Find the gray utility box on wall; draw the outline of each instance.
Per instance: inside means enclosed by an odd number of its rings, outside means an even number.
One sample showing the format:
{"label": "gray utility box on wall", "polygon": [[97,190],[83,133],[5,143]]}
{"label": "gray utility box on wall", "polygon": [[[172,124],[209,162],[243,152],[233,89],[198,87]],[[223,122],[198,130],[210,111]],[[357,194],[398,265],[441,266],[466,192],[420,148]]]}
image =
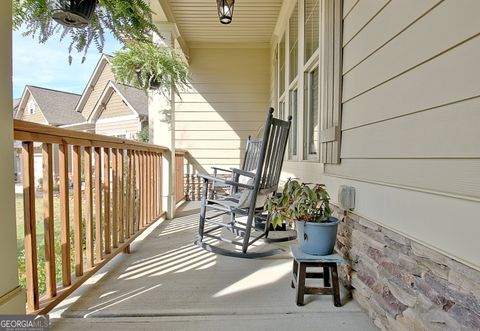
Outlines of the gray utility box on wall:
{"label": "gray utility box on wall", "polygon": [[345,210],[353,210],[355,207],[355,188],[350,186],[342,185],[339,188],[338,197],[339,203],[341,208]]}

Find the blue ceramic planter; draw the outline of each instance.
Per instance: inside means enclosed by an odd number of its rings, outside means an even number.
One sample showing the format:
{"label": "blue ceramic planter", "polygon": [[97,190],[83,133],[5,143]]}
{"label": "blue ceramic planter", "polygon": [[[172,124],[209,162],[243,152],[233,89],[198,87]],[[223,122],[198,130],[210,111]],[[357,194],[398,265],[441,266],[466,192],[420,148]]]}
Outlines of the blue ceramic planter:
{"label": "blue ceramic planter", "polygon": [[325,223],[304,222],[298,221],[296,222],[297,234],[297,238],[301,250],[305,253],[315,255],[327,255],[332,254],[334,249],[339,221],[336,217],[330,217],[330,221]]}

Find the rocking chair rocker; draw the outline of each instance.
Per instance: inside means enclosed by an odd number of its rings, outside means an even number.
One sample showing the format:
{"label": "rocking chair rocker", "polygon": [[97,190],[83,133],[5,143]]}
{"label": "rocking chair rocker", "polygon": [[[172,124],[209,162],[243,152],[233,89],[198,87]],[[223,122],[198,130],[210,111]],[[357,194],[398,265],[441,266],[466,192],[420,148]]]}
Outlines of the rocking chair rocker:
{"label": "rocking chair rocker", "polygon": [[[254,218],[263,214],[263,206],[268,196],[276,193],[279,181],[291,123],[291,116],[287,122],[273,117],[274,108],[270,108],[268,114],[262,139],[254,144],[257,148],[252,148],[253,152],[249,152],[248,146],[242,169],[231,169],[232,179],[228,180],[205,174],[198,174],[203,180],[203,184],[198,237],[195,243],[199,246],[209,251],[227,256],[251,258],[266,256],[278,253],[279,249],[261,252],[247,253],[248,248],[259,239],[268,237],[269,225],[269,217],[267,217],[265,227],[262,233],[254,236]],[[231,186],[231,194],[224,197],[208,197],[209,182]],[[241,238],[240,241],[228,239],[220,235],[215,235],[211,232],[224,228]],[[231,249],[215,246],[205,242],[204,237],[212,238],[234,246]],[[215,215],[207,217],[207,209],[212,209],[218,211]],[[205,231],[205,223],[213,224],[215,226]],[[247,218],[244,222],[237,219],[237,214]],[[225,223],[223,220],[226,215],[230,215],[230,221]],[[241,246],[242,252],[233,250],[235,246]]]}

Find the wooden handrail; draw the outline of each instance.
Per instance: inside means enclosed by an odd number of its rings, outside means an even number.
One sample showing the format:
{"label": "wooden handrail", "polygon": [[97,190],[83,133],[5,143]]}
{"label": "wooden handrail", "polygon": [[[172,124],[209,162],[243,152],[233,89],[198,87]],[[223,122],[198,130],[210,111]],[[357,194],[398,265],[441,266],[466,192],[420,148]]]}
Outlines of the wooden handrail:
{"label": "wooden handrail", "polygon": [[170,151],[166,147],[119,138],[96,134],[55,127],[19,120],[14,120],[14,139],[21,141],[30,141],[48,143],[75,145],[98,147],[118,148],[151,152],[164,153]]}
{"label": "wooden handrail", "polygon": [[[25,268],[27,292],[27,311],[34,314],[39,313],[45,314],[63,300],[118,253],[130,251],[130,244],[141,232],[156,220],[165,215],[162,205],[162,155],[171,151],[167,148],[159,146],[123,139],[15,120],[14,125],[14,139],[22,142],[25,238]],[[35,231],[37,223],[36,215],[35,158],[37,146],[33,143],[41,143],[43,186],[43,213],[45,252],[45,283],[46,290],[42,297],[39,289],[39,269],[37,252],[39,241]],[[60,217],[60,233],[54,233],[54,199],[59,199]],[[54,158],[58,158],[59,196],[53,194],[54,186]],[[60,262],[61,272],[56,271],[56,255],[61,254]],[[61,242],[60,253],[55,251],[55,242]],[[69,198],[73,198],[73,209],[69,208]],[[58,149],[54,149],[52,145],[58,145]],[[181,175],[183,180],[183,165]]]}

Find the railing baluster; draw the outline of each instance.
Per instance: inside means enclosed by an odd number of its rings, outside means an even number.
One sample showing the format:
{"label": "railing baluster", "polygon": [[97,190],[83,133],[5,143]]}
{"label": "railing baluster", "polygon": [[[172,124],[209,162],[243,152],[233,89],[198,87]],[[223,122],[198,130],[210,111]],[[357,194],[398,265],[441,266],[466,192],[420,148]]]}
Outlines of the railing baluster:
{"label": "railing baluster", "polygon": [[103,257],[103,250],[102,221],[102,170],[101,147],[95,147],[95,234],[95,261],[97,265],[102,261]]}
{"label": "railing baluster", "polygon": [[141,196],[142,198],[141,189],[141,177],[140,179],[141,171],[140,173],[141,165],[141,161],[140,152],[136,150],[135,155],[135,172],[136,190],[135,201],[136,205],[135,210],[136,214],[136,218],[135,231],[138,231],[140,229],[142,213]]}
{"label": "railing baluster", "polygon": [[156,219],[155,206],[156,196],[155,191],[156,187],[155,178],[155,172],[154,155],[151,151],[150,153],[150,157],[151,171],[150,177],[151,183],[151,200],[150,204],[151,214],[151,221],[155,221]]}
{"label": "railing baluster", "polygon": [[124,185],[124,150],[119,148],[118,153],[118,161],[117,170],[118,174],[119,196],[119,226],[120,230],[119,237],[120,235],[119,242],[123,244],[125,237],[125,227],[124,204],[124,196],[125,192]]}
{"label": "railing baluster", "polygon": [[55,257],[54,227],[53,182],[53,157],[52,144],[44,143],[42,146],[43,170],[43,197],[44,221],[45,258],[46,296],[50,298],[55,296],[57,292],[56,289],[56,280]]}
{"label": "railing baluster", "polygon": [[70,233],[69,210],[69,186],[68,163],[68,144],[59,144],[59,158],[60,192],[60,225],[62,260],[62,278],[64,287],[71,285],[71,273],[70,250]]}
{"label": "railing baluster", "polygon": [[158,160],[158,165],[159,163],[158,170],[158,175],[159,189],[158,200],[159,212],[162,213],[163,211],[163,176],[163,156],[162,154],[158,154],[157,156]]}
{"label": "railing baluster", "polygon": [[127,150],[127,163],[126,184],[127,182],[126,189],[126,216],[125,220],[126,224],[126,238],[130,238],[131,229],[133,228],[131,223],[133,218],[132,217],[131,213],[132,209],[132,188],[131,190],[133,178],[132,177],[132,166],[133,164],[132,159],[132,155],[131,150]]}
{"label": "railing baluster", "polygon": [[26,273],[27,295],[27,310],[32,311],[39,308],[39,296],[38,281],[37,258],[36,229],[35,195],[34,178],[34,147],[33,142],[25,142],[22,144],[23,172],[24,211],[25,259]]}
{"label": "railing baluster", "polygon": [[110,214],[110,153],[110,149],[105,147],[103,148],[104,164],[103,184],[104,190],[104,233],[105,247],[104,251],[106,255],[111,253],[111,247]]}
{"label": "railing baluster", "polygon": [[153,216],[154,220],[156,220],[158,216],[157,207],[157,196],[158,192],[157,179],[157,170],[156,154],[152,152],[152,159],[153,169],[152,167],[153,172],[152,177],[153,193],[152,200]]}
{"label": "railing baluster", "polygon": [[139,163],[138,167],[139,171],[139,179],[140,195],[139,193],[140,198],[139,207],[140,207],[139,228],[143,228],[144,224],[145,216],[145,194],[144,183],[145,185],[144,176],[145,170],[144,165],[145,167],[144,158],[144,154],[143,152],[139,152]]}
{"label": "railing baluster", "polygon": [[83,249],[82,218],[82,209],[81,205],[82,201],[81,180],[81,146],[73,146],[73,173],[74,207],[74,249],[75,269],[75,273],[77,277],[81,276],[83,273]]}
{"label": "railing baluster", "polygon": [[92,268],[94,265],[94,254],[93,227],[93,205],[92,182],[92,148],[89,146],[85,146],[84,151],[84,167],[85,189],[85,223],[86,235],[86,262],[87,268]]}
{"label": "railing baluster", "polygon": [[152,185],[151,175],[152,171],[151,160],[151,155],[148,151],[146,154],[146,160],[147,172],[146,177],[147,195],[146,212],[147,216],[146,220],[146,224],[149,224],[152,220],[151,208],[152,204],[151,201],[153,200],[151,199],[152,193],[152,188],[151,183]]}
{"label": "railing baluster", "polygon": [[139,216],[140,212],[139,203],[139,196],[140,192],[138,176],[139,172],[138,167],[139,169],[139,155],[137,151],[132,151],[133,155],[133,160],[132,158],[133,164],[132,172],[133,182],[133,204],[132,208],[133,218],[133,226],[132,231],[134,232],[138,231],[139,227],[139,222],[140,218]]}
{"label": "railing baluster", "polygon": [[112,148],[111,152],[112,162],[112,167],[111,165],[112,173],[112,244],[113,248],[117,248],[118,236],[118,181],[117,166],[118,168],[117,161],[117,149]]}
{"label": "railing baluster", "polygon": [[151,176],[152,189],[151,204],[151,211],[152,221],[155,221],[157,217],[156,216],[156,175],[155,158],[155,154],[150,152],[151,158],[152,171]]}

